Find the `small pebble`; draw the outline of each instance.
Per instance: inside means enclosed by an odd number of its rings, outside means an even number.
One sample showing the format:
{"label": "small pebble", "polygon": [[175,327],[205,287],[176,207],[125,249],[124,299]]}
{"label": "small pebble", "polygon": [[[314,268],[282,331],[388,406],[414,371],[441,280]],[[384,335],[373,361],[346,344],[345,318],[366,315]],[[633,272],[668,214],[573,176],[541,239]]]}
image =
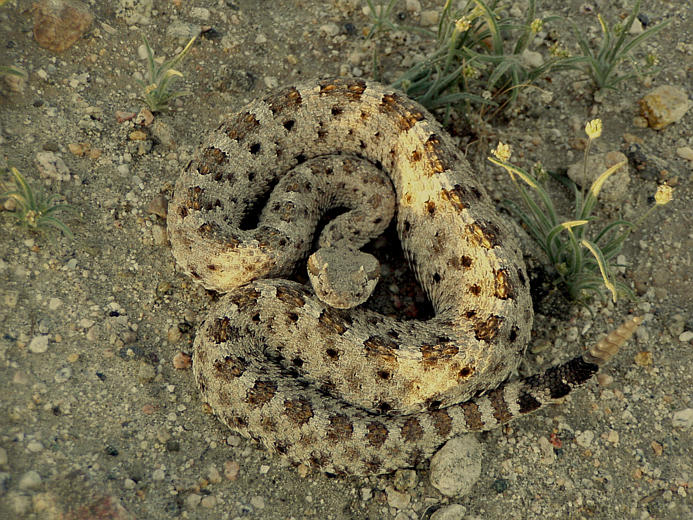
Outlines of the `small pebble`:
{"label": "small pebble", "polygon": [[678,156],[687,160],[692,161],[693,161],[693,148],[687,146],[676,148],[676,152]]}
{"label": "small pebble", "polygon": [[320,26],[319,30],[320,34],[325,35],[323,36],[333,37],[339,34],[340,30],[338,25],[334,23],[327,23],[329,24],[324,24]]}
{"label": "small pebble", "polygon": [[613,376],[610,375],[605,373],[600,372],[597,376],[597,380],[600,386],[606,387],[612,384],[614,380]]}
{"label": "small pebble", "polygon": [[181,370],[185,370],[190,368],[192,363],[191,359],[192,359],[190,355],[183,352],[179,352],[174,356],[173,361],[173,365],[175,369]]}
{"label": "small pebble", "polygon": [[[167,332],[167,339],[170,343],[174,344],[180,340],[182,336],[182,333],[178,325],[172,325]],[[167,291],[159,291],[157,288],[157,292],[161,292],[165,293]],[[174,365],[176,360],[174,356]]]}
{"label": "small pebble", "polygon": [[27,445],[27,450],[32,453],[37,453],[43,450],[44,447],[43,447],[42,443],[36,440],[31,440]]}
{"label": "small pebble", "polygon": [[575,440],[578,445],[584,448],[589,448],[595,436],[594,432],[590,430],[586,430],[576,435]]}
{"label": "small pebble", "polygon": [[261,496],[254,496],[250,499],[250,503],[253,508],[258,509],[264,509],[265,507],[265,502],[263,497]]}
{"label": "small pebble", "polygon": [[693,427],[693,408],[688,408],[675,412],[673,415],[672,423],[674,427],[682,428],[687,429]]}
{"label": "small pebble", "polygon": [[684,331],[684,332],[680,334],[678,338],[680,342],[685,343],[687,343],[693,340],[693,331]]}
{"label": "small pebble", "polygon": [[417,475],[416,471],[409,469],[401,469],[396,471],[394,476],[393,483],[394,487],[399,491],[407,491],[412,489],[416,486],[417,482]]}
{"label": "small pebble", "polygon": [[225,479],[226,478],[231,481],[235,481],[237,479],[240,469],[239,463],[235,461],[230,460],[225,462],[223,467]]}
{"label": "small pebble", "polygon": [[685,90],[681,88],[669,85],[663,85],[648,92],[639,102],[642,114],[647,120],[651,128],[659,130],[673,123],[677,122],[683,117],[690,107],[691,103]]}
{"label": "small pebble", "polygon": [[19,489],[28,490],[37,489],[41,484],[41,478],[39,474],[34,470],[30,470],[22,475],[19,480]]}
{"label": "small pebble", "polygon": [[656,441],[652,441],[651,443],[651,447],[655,456],[661,456],[663,453],[663,445]]}
{"label": "small pebble", "polygon": [[166,245],[168,241],[167,229],[163,226],[156,224],[151,227],[152,238],[155,245],[159,246]]}
{"label": "small pebble", "polygon": [[222,478],[220,473],[216,467],[217,466],[211,465],[208,469],[207,476],[208,480],[213,484],[217,484],[221,482]]}
{"label": "small pebble", "polygon": [[39,336],[35,336],[31,341],[28,348],[30,352],[35,353],[43,353],[47,352],[48,348],[49,339],[47,335],[41,335]]}
{"label": "small pebble", "polygon": [[156,375],[156,369],[151,365],[147,363],[141,362],[138,368],[138,380],[145,383],[152,381]]}
{"label": "small pebble", "polygon": [[647,351],[642,351],[637,353],[634,357],[634,361],[637,366],[644,367],[651,366],[653,363],[653,356],[651,352]]}
{"label": "small pebble", "polygon": [[135,481],[129,478],[126,478],[123,483],[124,487],[124,488],[129,490],[134,489],[136,485]]}
{"label": "small pebble", "polygon": [[401,510],[406,508],[410,506],[411,497],[408,493],[404,493],[396,490],[393,486],[387,486],[385,489],[388,505],[397,509]]}
{"label": "small pebble", "polygon": [[406,0],[405,4],[406,8],[407,11],[413,13],[419,13],[421,10],[421,5],[419,0]]}
{"label": "small pebble", "polygon": [[42,47],[54,52],[61,52],[72,46],[89,28],[93,21],[93,16],[84,5],[60,0],[45,0],[35,4],[31,11],[34,13],[34,21],[33,32],[36,42]]}
{"label": "small pebble", "polygon": [[154,214],[162,218],[163,219],[167,219],[168,200],[166,196],[162,194],[158,194],[150,201],[146,208],[147,213]]}
{"label": "small pebble", "polygon": [[421,25],[425,27],[433,26],[438,23],[440,11],[439,9],[431,9],[429,10],[421,11],[420,20]]}
{"label": "small pebble", "polygon": [[203,498],[199,495],[194,493],[189,495],[188,496],[185,500],[186,506],[191,509],[193,509],[197,507],[200,503],[202,499]]}
{"label": "small pebble", "polygon": [[209,509],[214,508],[217,504],[217,498],[212,495],[211,495],[203,497],[200,503],[201,503],[202,507]]}
{"label": "small pebble", "polygon": [[436,511],[430,516],[430,520],[459,520],[464,519],[467,512],[466,508],[462,505],[458,504],[451,504],[441,508]]}
{"label": "small pebble", "polygon": [[161,469],[157,469],[153,471],[152,475],[152,479],[156,481],[160,481],[164,480],[165,476],[165,472]]}
{"label": "small pebble", "polygon": [[131,120],[135,118],[136,114],[135,112],[130,112],[118,110],[114,113],[117,122],[120,123]]}
{"label": "small pebble", "polygon": [[432,458],[430,464],[430,480],[432,485],[443,494],[450,497],[455,496],[461,496],[467,494],[478,479],[481,473],[481,462],[482,456],[481,445],[473,434],[456,436],[448,441]]}
{"label": "small pebble", "polygon": [[607,435],[607,441],[614,445],[618,445],[620,438],[618,431],[614,430],[609,430],[608,434]]}
{"label": "small pebble", "polygon": [[210,13],[209,9],[201,7],[194,7],[190,9],[190,16],[195,19],[203,21],[208,21],[210,17]]}

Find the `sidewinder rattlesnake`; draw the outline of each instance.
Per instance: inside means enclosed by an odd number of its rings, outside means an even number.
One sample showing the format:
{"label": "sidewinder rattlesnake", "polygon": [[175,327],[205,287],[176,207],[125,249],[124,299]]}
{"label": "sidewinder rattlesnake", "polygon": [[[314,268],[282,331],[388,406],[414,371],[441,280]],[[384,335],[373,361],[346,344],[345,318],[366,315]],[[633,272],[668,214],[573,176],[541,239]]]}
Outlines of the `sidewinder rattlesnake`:
{"label": "sidewinder rattlesnake", "polygon": [[[461,432],[487,430],[553,402],[590,379],[630,336],[642,319],[635,317],[582,355],[535,377],[506,381],[517,366],[529,340],[533,316],[527,273],[514,237],[454,142],[424,108],[390,88],[358,79],[326,79],[281,89],[225,118],[198,151],[177,182],[167,221],[174,255],[181,268],[206,287],[223,293],[197,332],[192,368],[202,395],[225,425],[296,461],[336,474],[378,474],[421,463],[448,439]],[[436,315],[430,320],[400,321],[355,305],[366,299],[377,277],[377,264],[356,250],[386,228],[395,207],[399,237],[413,271],[432,303]],[[321,301],[308,287],[282,278],[307,254],[319,216],[335,205],[350,210],[325,227],[318,242],[322,249],[307,263]],[[247,217],[273,187],[256,229],[245,229]],[[342,275],[326,272],[331,268],[346,269],[356,254],[355,267]],[[320,289],[320,282],[333,275],[341,285]]]}

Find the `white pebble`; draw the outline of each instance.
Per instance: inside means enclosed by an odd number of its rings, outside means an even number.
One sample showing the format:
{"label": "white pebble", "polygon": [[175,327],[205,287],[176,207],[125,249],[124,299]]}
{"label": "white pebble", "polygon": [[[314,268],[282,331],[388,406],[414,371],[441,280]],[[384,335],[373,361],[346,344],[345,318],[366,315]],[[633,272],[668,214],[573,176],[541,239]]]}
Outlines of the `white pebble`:
{"label": "white pebble", "polygon": [[152,474],[152,479],[156,481],[159,481],[164,480],[165,476],[165,472],[161,469],[156,469]]}
{"label": "white pebble", "polygon": [[406,0],[405,4],[406,8],[406,10],[412,13],[417,13],[421,11],[421,5],[419,1],[420,0]]}
{"label": "white pebble", "polygon": [[683,333],[679,335],[679,341],[683,343],[687,343],[693,340],[693,331],[684,331]]}
{"label": "white pebble", "polygon": [[385,489],[387,500],[389,506],[401,510],[406,508],[410,505],[411,497],[408,493],[404,493],[397,491],[393,486],[387,486]]}
{"label": "white pebble", "polygon": [[27,448],[29,452],[36,453],[42,451],[44,447],[43,447],[42,443],[36,440],[32,440],[27,444]]}
{"label": "white pebble", "polygon": [[687,408],[682,410],[681,410],[674,413],[672,423],[674,427],[685,428],[691,428],[693,425],[693,408]]}
{"label": "white pebble", "polygon": [[159,246],[167,243],[168,239],[167,232],[166,228],[160,225],[156,224],[157,225],[153,225],[151,231],[154,244]]}
{"label": "white pebble", "polygon": [[261,496],[254,496],[250,499],[250,503],[253,508],[258,509],[264,509],[265,507],[265,502],[263,497]]}
{"label": "white pebble", "polygon": [[49,301],[49,310],[54,311],[58,309],[62,304],[62,300],[58,298],[51,298]]}
{"label": "white pebble", "polygon": [[144,44],[142,44],[138,46],[137,51],[138,57],[142,60],[146,60],[148,57],[148,55],[146,47]]}
{"label": "white pebble", "polygon": [[222,479],[221,475],[218,469],[213,465],[211,465],[208,469],[207,475],[208,479],[211,483],[216,484],[221,483]]}
{"label": "white pebble", "polygon": [[428,27],[437,24],[438,22],[440,10],[438,9],[433,9],[429,10],[421,11],[420,21],[422,26]]}
{"label": "white pebble", "polygon": [[213,495],[209,495],[202,498],[201,503],[202,507],[210,509],[216,506],[217,502],[217,498]]}
{"label": "white pebble", "polygon": [[542,66],[544,62],[542,54],[538,52],[525,49],[521,55],[520,59],[524,65],[533,68],[537,68]]}
{"label": "white pebble", "polygon": [[124,481],[123,486],[124,484],[124,488],[129,490],[134,489],[136,485],[135,481],[129,478],[126,478]]}
{"label": "white pebble", "polygon": [[210,16],[210,12],[208,9],[200,7],[193,7],[190,11],[191,17],[200,20],[205,21],[209,20]]}
{"label": "white pebble", "polygon": [[595,434],[592,430],[587,430],[580,433],[575,437],[576,443],[580,446],[584,448],[588,448],[591,444],[594,438]]}
{"label": "white pebble", "polygon": [[188,496],[185,501],[187,507],[193,509],[197,507],[200,503],[202,499],[201,495],[195,494],[193,493]]}
{"label": "white pebble", "polygon": [[676,152],[679,157],[686,159],[690,161],[693,161],[693,148],[687,146],[676,148]]}
{"label": "white pebble", "polygon": [[20,489],[26,490],[30,490],[35,489],[39,487],[41,483],[41,478],[39,474],[34,470],[30,470],[21,476],[18,485]]}
{"label": "white pebble", "polygon": [[327,23],[329,24],[324,24],[320,26],[319,31],[322,34],[329,37],[333,37],[339,34],[340,30],[338,25],[334,23]]}
{"label": "white pebble", "polygon": [[35,353],[45,353],[48,349],[48,344],[49,340],[47,335],[40,335],[33,337],[28,347],[30,352]]}
{"label": "white pebble", "polygon": [[481,446],[473,434],[457,436],[450,440],[432,457],[430,465],[430,483],[443,494],[447,496],[461,496],[467,494],[479,478],[481,471],[481,461],[482,455]]}
{"label": "white pebble", "polygon": [[458,520],[464,518],[466,514],[467,510],[463,505],[457,504],[450,504],[439,509],[431,515],[430,520]]}
{"label": "white pebble", "polygon": [[629,29],[629,34],[633,35],[637,35],[643,33],[644,29],[642,24],[638,18],[635,18]]}

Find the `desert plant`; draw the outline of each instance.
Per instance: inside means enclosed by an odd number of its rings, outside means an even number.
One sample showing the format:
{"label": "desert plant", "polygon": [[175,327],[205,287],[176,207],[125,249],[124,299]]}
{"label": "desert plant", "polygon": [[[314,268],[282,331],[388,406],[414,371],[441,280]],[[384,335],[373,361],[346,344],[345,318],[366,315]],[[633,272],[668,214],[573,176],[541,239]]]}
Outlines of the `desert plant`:
{"label": "desert plant", "polygon": [[64,209],[71,209],[70,205],[62,203],[54,203],[60,197],[54,194],[47,197],[39,193],[35,193],[24,177],[16,168],[12,167],[9,171],[5,170],[2,175],[11,174],[12,178],[8,185],[4,179],[0,179],[0,199],[9,199],[13,201],[15,206],[11,212],[19,224],[34,231],[44,231],[52,228],[60,230],[63,234],[69,237],[74,236],[70,230],[54,213]]}
{"label": "desert plant", "polygon": [[[613,261],[620,252],[626,239],[656,207],[666,204],[671,200],[672,189],[665,185],[659,186],[655,198],[655,204],[635,222],[619,219],[607,224],[592,238],[588,238],[591,223],[597,219],[592,214],[604,181],[626,163],[623,161],[607,169],[591,185],[586,195],[570,180],[553,174],[554,178],[572,188],[576,200],[573,220],[561,220],[545,185],[548,176],[542,167],[535,168],[536,177],[525,170],[509,163],[511,154],[508,146],[500,143],[487,160],[506,169],[515,184],[528,212],[523,211],[516,203],[509,201],[505,204],[518,216],[549,259],[558,276],[557,282],[565,291],[570,299],[583,302],[595,295],[603,295],[607,288],[615,302],[620,294],[634,299],[634,293],[626,284],[615,279],[613,269],[620,266]],[[601,120],[593,120],[585,126],[589,143],[601,135]],[[518,178],[534,191],[529,191]],[[585,165],[587,161],[588,147],[585,154]],[[538,201],[530,193],[537,195]]]}
{"label": "desert plant", "polygon": [[143,90],[143,100],[152,112],[159,112],[167,109],[170,101],[178,97],[189,95],[190,91],[172,90],[173,84],[178,77],[183,77],[183,74],[174,68],[180,63],[189,51],[196,38],[195,36],[188,42],[182,51],[170,60],[159,63],[155,60],[153,51],[145,35],[143,35],[144,44],[147,55],[147,70],[146,81],[135,79]]}
{"label": "desert plant", "polygon": [[[597,16],[602,32],[602,39],[597,49],[593,50],[583,34],[574,23],[573,29],[583,55],[575,57],[572,63],[584,67],[585,71],[599,89],[614,89],[618,84],[636,77],[640,72],[637,64],[631,55],[633,50],[639,45],[666,27],[671,22],[668,20],[648,29],[636,36],[628,37],[628,32],[639,12],[641,0],[637,0],[633,9],[624,24],[608,25],[600,14]],[[619,73],[620,65],[626,60],[630,62],[634,71],[630,73]],[[648,66],[654,66],[656,58],[648,55]]]}
{"label": "desert plant", "polygon": [[[500,16],[497,9],[499,1],[468,0],[461,10],[453,10],[451,0],[447,0],[442,10],[437,31],[430,34],[436,38],[435,50],[416,63],[392,84],[430,109],[445,107],[448,111],[453,105],[474,103],[481,106],[496,105],[501,110],[516,99],[521,88],[528,86],[551,70],[561,66],[566,57],[559,55],[551,56],[539,66],[529,66],[521,56],[544,24],[554,21],[557,17],[536,18],[535,0],[530,0],[524,22],[520,24]],[[386,29],[410,29],[384,20],[391,11],[396,0],[392,0],[376,12],[370,0],[367,0],[373,17],[373,25],[369,36]],[[511,35],[514,39],[512,44],[507,41]]]}
{"label": "desert plant", "polygon": [[26,79],[27,73],[19,68],[15,66],[0,66],[0,75],[12,75],[24,78]]}

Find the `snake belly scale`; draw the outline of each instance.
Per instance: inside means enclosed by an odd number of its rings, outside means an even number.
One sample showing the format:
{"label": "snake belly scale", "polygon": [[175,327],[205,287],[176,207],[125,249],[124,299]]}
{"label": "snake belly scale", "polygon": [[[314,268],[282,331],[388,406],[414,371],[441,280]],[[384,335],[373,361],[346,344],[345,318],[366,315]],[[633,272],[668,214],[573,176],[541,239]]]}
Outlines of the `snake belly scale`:
{"label": "snake belly scale", "polygon": [[[376,475],[423,462],[445,441],[460,432],[490,429],[557,400],[586,381],[613,355],[641,321],[633,318],[583,355],[540,375],[506,382],[525,352],[533,318],[527,273],[515,239],[454,142],[426,110],[397,91],[358,79],[339,78],[313,81],[281,89],[227,117],[205,141],[178,180],[168,216],[169,235],[178,265],[206,288],[225,293],[211,309],[196,336],[192,367],[202,396],[224,424],[293,460],[335,474]],[[433,305],[435,316],[427,321],[400,321],[362,307],[339,309],[320,301],[309,287],[283,278],[308,251],[317,220],[328,207],[353,204],[346,192],[369,201],[366,209],[352,214],[351,234],[368,229],[350,247],[358,248],[383,229],[389,219],[386,197],[394,198],[398,232],[407,260]],[[281,185],[281,195],[271,195],[256,228],[244,229],[243,220],[259,198]],[[329,237],[321,236],[322,243],[341,242],[349,217]]]}

